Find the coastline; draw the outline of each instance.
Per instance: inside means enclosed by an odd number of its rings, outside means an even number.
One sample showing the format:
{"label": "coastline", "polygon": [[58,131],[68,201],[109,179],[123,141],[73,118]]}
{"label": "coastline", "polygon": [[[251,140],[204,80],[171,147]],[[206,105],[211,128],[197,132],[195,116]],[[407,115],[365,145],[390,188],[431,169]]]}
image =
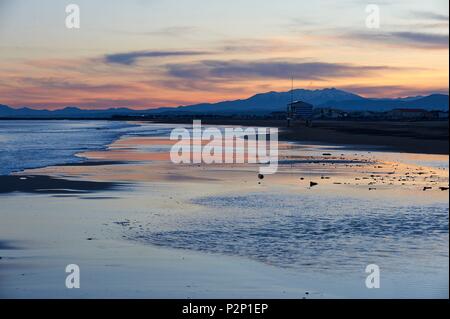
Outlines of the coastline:
{"label": "coastline", "polygon": [[[82,121],[78,120],[43,120],[32,122],[21,120],[12,120],[8,121],[0,120],[0,147],[3,151],[0,155],[0,176],[11,175],[30,169],[44,168],[48,166],[67,165],[82,165],[87,160],[76,155],[82,152],[90,150],[94,151],[105,150],[113,143],[130,132],[137,131],[140,125],[134,122],[113,122],[105,120]],[[45,130],[50,125],[52,129],[49,131]],[[97,165],[91,161],[90,165]]]}
{"label": "coastline", "polygon": [[[286,127],[286,120],[262,119],[203,118],[199,117],[149,119],[143,118],[125,117],[116,119],[106,118],[50,118],[44,120],[53,121],[97,121],[130,123],[134,124],[138,123],[175,124],[190,125],[195,118],[201,120],[203,125],[232,126],[275,127],[279,129],[279,140],[287,142],[332,144],[337,145],[348,145],[356,149],[365,150],[387,150],[385,151],[425,154],[449,155],[449,120],[423,121],[346,121],[320,120],[314,121],[312,127],[307,127],[302,124],[296,123],[291,127]],[[0,121],[42,121],[42,118],[0,118]],[[115,140],[119,139],[123,135],[118,135]]]}
{"label": "coastline", "polygon": [[[202,119],[202,125],[224,125],[274,127],[279,128],[279,140],[284,141],[306,143],[311,142],[340,145],[348,145],[361,150],[369,150],[373,149],[400,152],[424,154],[432,154],[449,155],[449,148],[448,121],[397,122],[393,121],[314,121],[312,128],[299,124],[287,129],[285,120],[256,120],[250,119],[246,120],[236,119]],[[150,121],[155,123],[188,124],[192,123],[192,119],[162,119]]]}

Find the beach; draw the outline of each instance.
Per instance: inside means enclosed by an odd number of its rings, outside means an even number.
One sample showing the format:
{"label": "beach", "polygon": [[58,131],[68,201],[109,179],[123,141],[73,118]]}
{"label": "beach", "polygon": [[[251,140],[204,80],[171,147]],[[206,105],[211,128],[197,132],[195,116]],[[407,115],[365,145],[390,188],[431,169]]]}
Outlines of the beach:
{"label": "beach", "polygon": [[[361,121],[351,120],[314,120],[312,126],[308,127],[298,121],[292,123],[291,127],[287,127],[287,120],[266,119],[251,119],[215,118],[206,117],[202,119],[203,124],[217,125],[277,127],[280,131],[280,139],[285,141],[313,143],[336,145],[352,145],[353,149],[368,150],[378,149],[397,152],[428,154],[438,154],[449,155],[449,150],[448,136],[449,124],[448,120],[430,121],[375,121],[365,120]],[[159,122],[188,124],[193,121],[188,118],[170,118],[157,120]]]}
{"label": "beach", "polygon": [[[425,146],[418,152],[403,152],[398,141],[382,148],[376,143],[359,143],[365,139],[357,136],[352,143],[341,143],[340,136],[327,140],[302,142],[301,133],[281,133],[279,168],[276,174],[259,177],[257,164],[173,164],[168,153],[173,143],[168,137],[175,123],[117,122],[113,128],[117,134],[102,135],[103,143],[65,155],[60,161],[12,171],[0,177],[0,298],[324,298],[448,298],[448,154],[439,145]],[[76,263],[81,268],[81,289],[65,288],[65,266]],[[381,269],[381,289],[367,289],[365,267],[376,263]],[[86,140],[92,141],[100,131],[110,132],[109,123],[88,124],[82,121],[78,125],[92,125],[93,135]],[[282,134],[295,134],[287,138]]]}

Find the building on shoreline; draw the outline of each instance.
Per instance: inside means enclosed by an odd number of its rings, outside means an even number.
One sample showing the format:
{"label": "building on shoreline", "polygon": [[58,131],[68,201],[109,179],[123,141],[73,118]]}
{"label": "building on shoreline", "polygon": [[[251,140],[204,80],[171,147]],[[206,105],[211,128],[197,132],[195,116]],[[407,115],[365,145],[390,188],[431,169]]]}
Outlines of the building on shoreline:
{"label": "building on shoreline", "polygon": [[303,121],[308,126],[310,126],[313,118],[313,105],[302,101],[294,101],[296,102],[289,103],[287,106],[287,125],[289,126],[295,121]]}

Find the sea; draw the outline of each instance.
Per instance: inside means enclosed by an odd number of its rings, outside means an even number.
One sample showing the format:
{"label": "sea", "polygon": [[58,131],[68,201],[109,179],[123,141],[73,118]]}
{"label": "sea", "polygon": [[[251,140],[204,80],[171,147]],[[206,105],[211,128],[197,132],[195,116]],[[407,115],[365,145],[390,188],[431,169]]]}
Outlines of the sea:
{"label": "sea", "polygon": [[82,152],[106,149],[109,144],[123,136],[155,136],[169,134],[170,128],[166,125],[114,121],[80,120],[42,120],[38,121],[22,120],[0,120],[0,175],[6,175],[27,169],[40,168],[53,165],[80,163],[86,160],[76,155]]}

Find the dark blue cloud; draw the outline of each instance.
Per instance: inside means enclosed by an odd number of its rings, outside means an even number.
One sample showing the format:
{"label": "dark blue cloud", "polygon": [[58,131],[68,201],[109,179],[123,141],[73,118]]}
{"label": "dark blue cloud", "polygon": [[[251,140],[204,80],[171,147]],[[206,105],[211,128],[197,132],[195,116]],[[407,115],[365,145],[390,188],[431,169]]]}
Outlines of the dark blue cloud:
{"label": "dark blue cloud", "polygon": [[195,79],[218,78],[225,79],[242,79],[267,78],[280,78],[285,79],[293,75],[298,79],[313,80],[317,80],[329,78],[348,77],[360,76],[366,74],[376,71],[383,71],[390,68],[383,66],[359,66],[347,64],[316,62],[294,62],[263,60],[265,61],[244,61],[235,60],[231,61],[204,61],[192,63],[174,64],[167,65],[168,74],[177,78]]}
{"label": "dark blue cloud", "polygon": [[404,42],[418,45],[434,47],[439,48],[448,48],[449,36],[440,34],[423,33],[415,32],[393,32],[391,34],[393,38],[404,41]]}
{"label": "dark blue cloud", "polygon": [[382,44],[399,46],[402,47],[411,47],[429,49],[448,49],[448,44],[449,38],[448,34],[428,33],[420,32],[399,31],[395,32],[374,32],[352,33],[345,36],[347,38],[361,42],[374,42]]}
{"label": "dark blue cloud", "polygon": [[112,54],[105,55],[104,59],[106,63],[120,64],[125,65],[132,65],[136,63],[138,59],[143,58],[161,58],[165,57],[186,56],[190,56],[203,55],[208,54],[207,52],[191,51],[134,51],[136,52],[131,52]]}

